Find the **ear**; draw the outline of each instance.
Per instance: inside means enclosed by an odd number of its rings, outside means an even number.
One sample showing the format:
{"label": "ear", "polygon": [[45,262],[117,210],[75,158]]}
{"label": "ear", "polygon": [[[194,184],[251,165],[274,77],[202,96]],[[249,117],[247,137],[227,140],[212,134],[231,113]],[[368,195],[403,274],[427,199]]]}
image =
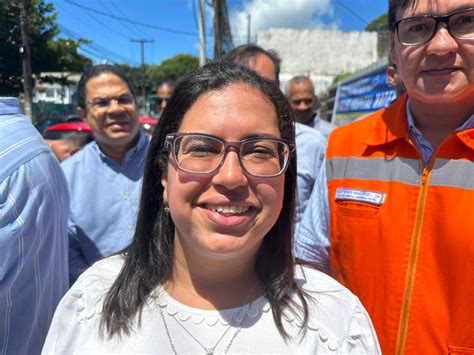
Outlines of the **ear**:
{"label": "ear", "polygon": [[391,65],[389,65],[386,70],[387,74],[387,78],[388,84],[389,86],[394,87],[396,86],[396,69]]}
{"label": "ear", "polygon": [[87,115],[87,114],[86,110],[85,110],[79,106],[78,105],[76,111],[82,120],[86,121]]}
{"label": "ear", "polygon": [[163,201],[166,202],[167,205],[169,200],[168,195],[168,187],[167,189],[168,184],[168,180],[167,169],[165,172],[164,170],[161,178],[161,182],[163,189]]}

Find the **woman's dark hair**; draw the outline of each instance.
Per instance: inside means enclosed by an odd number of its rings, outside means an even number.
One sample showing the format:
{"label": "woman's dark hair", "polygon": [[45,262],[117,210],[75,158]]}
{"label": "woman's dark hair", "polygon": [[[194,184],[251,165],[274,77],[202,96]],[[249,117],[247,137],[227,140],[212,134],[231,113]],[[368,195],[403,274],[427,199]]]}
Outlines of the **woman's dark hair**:
{"label": "woman's dark hair", "polygon": [[388,27],[391,32],[395,31],[395,27],[394,29],[393,24],[397,19],[396,18],[396,13],[398,9],[403,9],[407,7],[410,3],[413,8],[416,7],[418,0],[389,0],[388,17]]}
{"label": "woman's dark hair", "polygon": [[107,73],[114,74],[126,83],[133,97],[136,98],[135,94],[134,89],[130,82],[123,71],[119,67],[105,64],[101,65],[97,65],[87,68],[82,75],[79,81],[76,93],[77,97],[77,105],[86,111],[86,86],[89,80],[102,74]]}
{"label": "woman's dark hair", "polygon": [[[177,131],[185,114],[202,94],[212,91],[220,91],[233,84],[246,84],[258,90],[274,106],[278,119],[279,128],[282,138],[293,144],[295,140],[294,121],[292,111],[284,95],[274,83],[262,78],[254,72],[233,63],[213,62],[202,67],[189,74],[178,84],[165,109],[151,140],[144,171],[141,200],[136,230],[132,243],[124,252],[125,256],[124,266],[108,293],[104,303],[101,327],[111,337],[116,334],[129,334],[132,320],[141,314],[142,307],[153,290],[168,278],[172,269],[174,254],[174,234],[175,228],[169,214],[164,211],[163,190],[161,183],[162,174],[166,172],[168,161],[168,153],[164,147],[165,138],[167,134]],[[275,224],[264,238],[256,260],[255,270],[263,286],[265,296],[271,305],[275,322],[282,336],[286,339],[289,337],[282,324],[283,312],[286,308],[302,321],[302,331],[307,323],[308,313],[305,294],[296,283],[294,277],[294,261],[292,255],[292,240],[294,225],[296,182],[296,156],[292,154],[287,171],[285,173],[283,207]],[[302,308],[290,299],[290,295],[295,291],[301,302]]]}

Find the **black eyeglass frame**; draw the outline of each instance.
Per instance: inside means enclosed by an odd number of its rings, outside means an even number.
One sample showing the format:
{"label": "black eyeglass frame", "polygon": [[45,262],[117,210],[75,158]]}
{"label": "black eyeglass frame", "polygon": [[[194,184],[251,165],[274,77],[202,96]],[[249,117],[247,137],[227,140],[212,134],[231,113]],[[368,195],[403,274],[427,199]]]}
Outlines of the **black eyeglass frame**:
{"label": "black eyeglass frame", "polygon": [[[122,95],[107,97],[98,97],[86,102],[90,106],[95,109],[102,109],[110,107],[112,101],[116,101],[118,105],[122,106],[133,105],[131,104],[136,104],[136,100],[134,96],[131,94],[122,94]],[[120,102],[124,100],[128,100],[127,101],[126,103]],[[100,104],[103,103],[107,103],[103,105]]]}
{"label": "black eyeglass frame", "polygon": [[[188,173],[204,175],[205,174],[211,174],[220,169],[224,162],[230,149],[236,150],[240,165],[247,174],[254,177],[263,178],[273,178],[282,175],[286,170],[288,168],[291,157],[295,149],[295,145],[286,141],[287,140],[264,136],[253,136],[242,140],[238,142],[232,142],[226,141],[219,137],[209,134],[204,133],[182,132],[177,132],[166,135],[164,147],[167,152],[172,154],[173,159],[180,170]],[[181,167],[176,156],[176,148],[175,143],[178,138],[191,135],[200,136],[214,139],[223,143],[224,147],[224,153],[220,163],[212,170],[201,172],[188,170]],[[262,139],[282,143],[288,147],[288,157],[285,161],[285,165],[278,174],[270,175],[259,175],[253,174],[246,169],[241,159],[240,150],[241,145],[248,142],[262,140]]]}
{"label": "black eyeglass frame", "polygon": [[[392,23],[392,27],[397,33],[397,37],[400,43],[407,46],[411,46],[425,44],[431,41],[437,33],[439,24],[443,22],[446,26],[448,33],[454,38],[460,40],[466,40],[459,38],[451,32],[449,21],[452,16],[461,13],[474,10],[474,7],[472,7],[452,12],[452,13],[443,16],[425,15],[413,16],[404,18],[399,20]],[[431,18],[435,20],[435,25],[433,28],[433,32],[429,38],[422,42],[416,43],[409,43],[403,42],[400,38],[400,36],[398,28],[400,23],[407,20],[417,19],[418,18]],[[474,39],[472,38],[468,40]]]}

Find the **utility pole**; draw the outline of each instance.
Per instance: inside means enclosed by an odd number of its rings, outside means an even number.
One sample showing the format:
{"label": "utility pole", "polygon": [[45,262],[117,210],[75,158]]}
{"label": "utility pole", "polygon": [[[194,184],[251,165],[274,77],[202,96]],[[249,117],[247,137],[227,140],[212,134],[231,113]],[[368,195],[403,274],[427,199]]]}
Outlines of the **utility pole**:
{"label": "utility pole", "polygon": [[147,43],[151,43],[155,42],[153,40],[145,39],[130,39],[131,42],[140,43],[141,47],[141,56],[142,76],[142,86],[141,90],[142,98],[141,96],[142,104],[143,105],[145,105],[146,99],[146,84],[147,82],[145,65],[144,52],[144,44]]}
{"label": "utility pole", "polygon": [[222,53],[222,27],[221,20],[222,22],[221,0],[213,0],[214,12],[214,58],[217,59],[221,57]]}
{"label": "utility pole", "polygon": [[250,44],[251,30],[251,17],[250,13],[248,14],[247,15],[247,44]]}
{"label": "utility pole", "polygon": [[206,64],[206,49],[205,28],[205,0],[200,0],[199,5],[199,14],[200,12],[199,20],[199,30],[200,46],[199,65],[202,66]]}
{"label": "utility pole", "polygon": [[22,44],[20,48],[21,60],[22,58],[23,83],[25,103],[24,110],[25,108],[25,114],[28,118],[32,119],[32,75],[31,62],[29,40],[29,25],[28,21],[27,0],[21,0],[19,4],[20,8],[20,25]]}

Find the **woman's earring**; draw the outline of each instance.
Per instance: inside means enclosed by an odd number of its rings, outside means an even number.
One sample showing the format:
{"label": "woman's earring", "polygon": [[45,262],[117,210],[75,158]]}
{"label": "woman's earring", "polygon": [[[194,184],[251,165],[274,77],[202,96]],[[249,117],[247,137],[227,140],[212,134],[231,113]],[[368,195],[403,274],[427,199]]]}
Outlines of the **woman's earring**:
{"label": "woman's earring", "polygon": [[167,201],[165,199],[164,204],[164,209],[165,213],[169,214],[170,210],[169,206]]}

